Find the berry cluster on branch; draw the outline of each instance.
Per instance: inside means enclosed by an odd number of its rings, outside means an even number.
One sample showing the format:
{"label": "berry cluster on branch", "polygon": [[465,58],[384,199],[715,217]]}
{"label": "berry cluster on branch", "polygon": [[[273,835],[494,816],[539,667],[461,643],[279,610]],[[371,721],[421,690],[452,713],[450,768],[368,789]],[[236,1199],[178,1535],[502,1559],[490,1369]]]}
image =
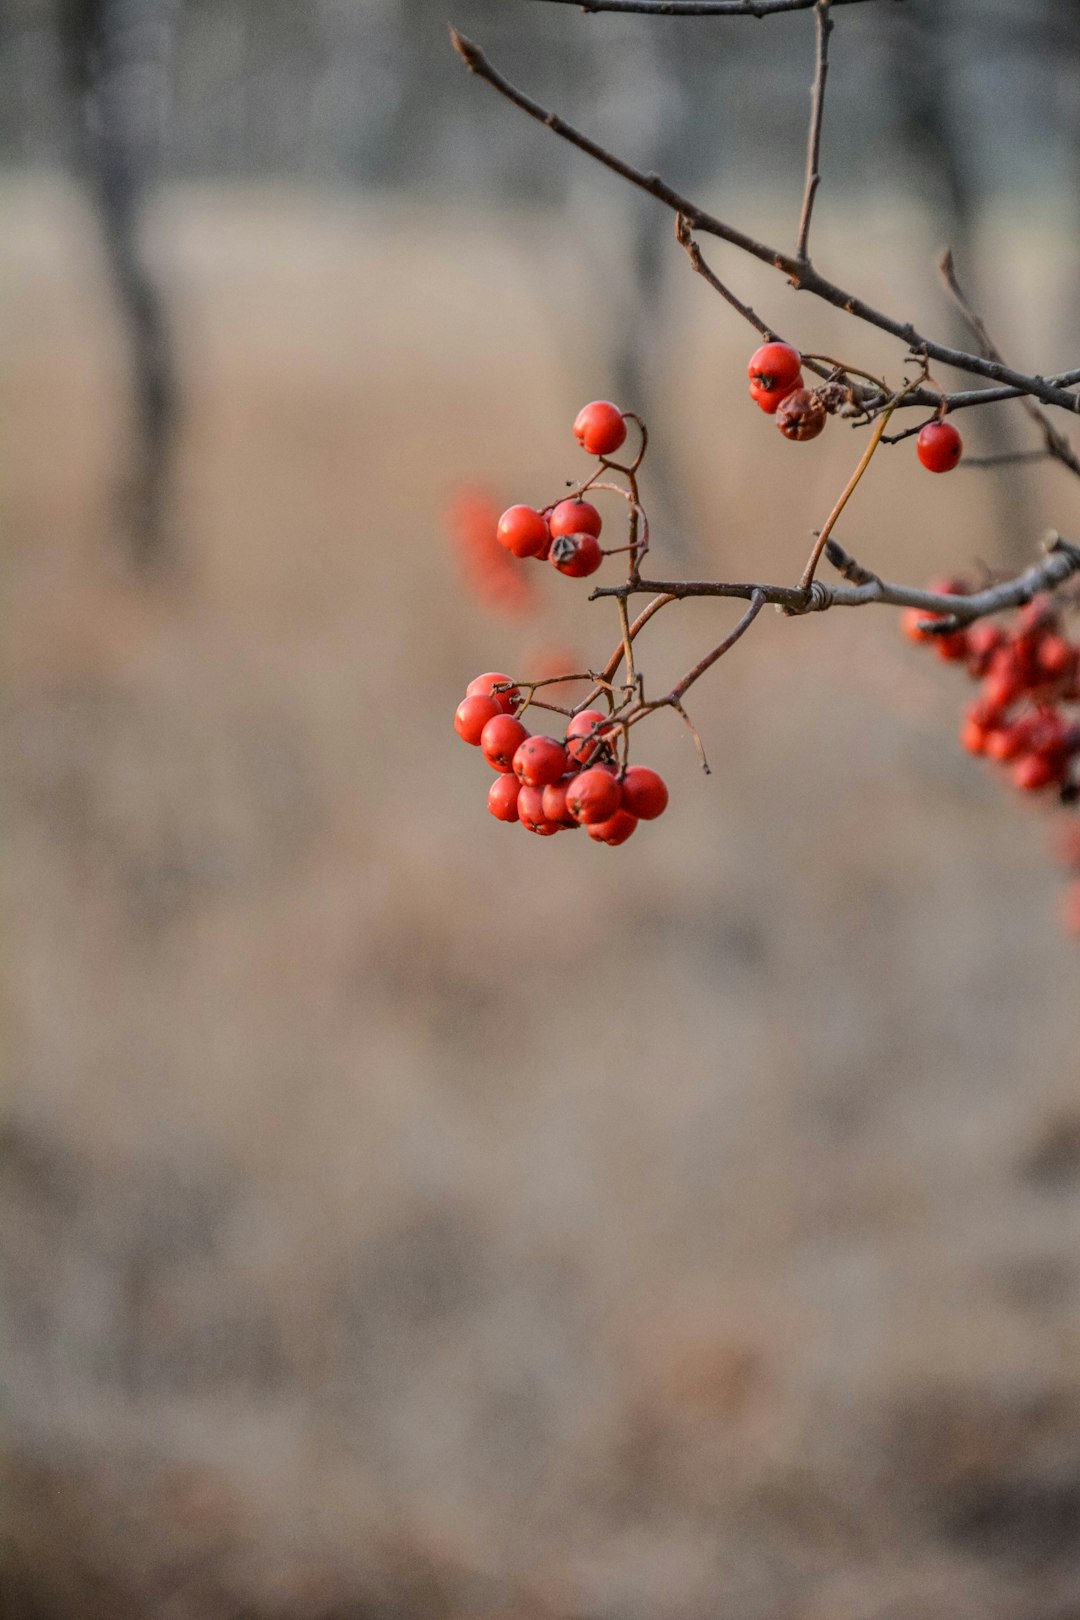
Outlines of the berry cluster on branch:
{"label": "berry cluster on branch", "polygon": [[[468,69],[528,117],[674,214],[676,237],[695,271],[762,339],[748,367],[751,396],[789,441],[813,441],[834,416],[869,434],[856,466],[819,528],[797,583],[643,578],[650,531],[636,480],[648,439],[641,419],[603,400],[585,407],[574,425],[578,443],[600,461],[597,471],[547,508],[513,507],[500,520],[498,540],[513,557],[545,560],[569,578],[591,577],[617,551],[629,559],[624,583],[595,585],[589,600],[612,599],[619,614],[619,641],[600,668],[529,681],[483,676],[458,711],[458,728],[502,773],[492,789],[492,813],[548,833],[572,822],[596,829],[609,825],[580,790],[590,776],[607,815],[614,782],[622,795],[616,815],[640,820],[627,756],[633,728],[659,709],[673,709],[691,732],[707,771],[703,747],[683,702],[688,689],[733,647],[768,604],[789,616],[871,604],[907,608],[907,633],[935,644],[941,657],[964,663],[982,690],[964,725],[966,746],[1008,766],[1016,786],[1031,794],[1053,789],[1067,802],[1080,798],[1080,655],[1063,631],[1063,615],[1074,599],[1063,587],[1080,571],[1080,548],[1052,534],[1042,559],[1020,573],[973,587],[948,579],[927,590],[884,580],[840,547],[832,532],[879,450],[914,435],[918,462],[934,474],[1010,461],[1053,461],[1080,478],[1080,458],[1046,408],[1080,413],[1080,368],[1062,368],[1050,376],[1010,366],[963,292],[948,251],[938,264],[946,289],[975,337],[968,350],[934,339],[911,321],[875,307],[822,273],[810,256],[811,225],[821,177],[822,128],[834,9],[864,0],[584,0],[584,10],[721,17],[764,16],[813,9],[815,44],[803,194],[792,252],[758,239],[682,194],[662,176],[638,169],[504,78],[476,45],[451,29],[452,42]],[[704,258],[693,232],[711,236],[833,308],[900,341],[903,379],[898,385],[841,359],[800,352],[717,275]],[[649,697],[636,659],[636,639],[653,616],[673,602],[703,596],[741,600],[746,607],[734,626],[663,697]],[[1040,432],[1041,446],[991,458],[965,457],[954,414],[1017,400]],[[623,498],[627,544],[603,547],[601,514],[590,498],[604,490]],[[531,706],[563,715],[562,736],[529,738],[521,717]],[[593,684],[587,699],[568,709],[548,701],[551,686],[584,678]],[[621,464],[612,459],[625,443],[628,422],[641,432],[636,459]],[[930,367],[959,370],[970,385],[947,389]],[[885,432],[895,415],[921,412],[912,426]],[[841,584],[816,577],[823,558],[838,571]],[[631,622],[629,602],[640,593],[651,598]],[[596,751],[585,763],[577,757],[581,734]],[[988,622],[1004,612],[1018,615],[1008,626]],[[476,706],[475,699],[500,704],[498,714]],[[1080,882],[1074,907],[1080,927]]]}

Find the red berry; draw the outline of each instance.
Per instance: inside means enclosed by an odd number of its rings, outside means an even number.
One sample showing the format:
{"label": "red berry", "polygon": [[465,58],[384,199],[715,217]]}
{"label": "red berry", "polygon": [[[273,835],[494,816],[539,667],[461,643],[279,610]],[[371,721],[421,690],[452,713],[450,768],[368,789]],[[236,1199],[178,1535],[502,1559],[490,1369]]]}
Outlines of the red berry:
{"label": "red berry", "polygon": [[519,820],[518,803],[520,785],[512,774],[501,775],[491,784],[488,794],[488,809],[492,815],[504,822],[515,822]]}
{"label": "red berry", "polygon": [[1061,780],[1062,772],[1060,763],[1042,753],[1030,753],[1019,758],[1013,768],[1012,776],[1014,784],[1022,790],[1032,792],[1039,791]]}
{"label": "red berry", "polygon": [[[511,680],[510,676],[496,672],[487,672],[470,681],[466,689],[466,697],[481,695],[494,698],[502,713],[514,713],[521,701],[521,694],[517,687],[509,684]],[[507,686],[507,690],[498,692],[493,689],[499,685]]]}
{"label": "red berry", "polygon": [[598,538],[602,529],[601,513],[590,503],[580,499],[568,499],[558,503],[548,517],[549,529],[553,539],[563,535],[588,533]]}
{"label": "red berry", "polygon": [[603,766],[593,766],[576,776],[567,791],[566,802],[570,812],[578,822],[586,825],[608,821],[620,807],[622,793],[618,780]]}
{"label": "red berry", "polygon": [[975,755],[981,755],[988,752],[990,739],[995,735],[970,715],[964,721],[961,731],[961,742],[965,750]]}
{"label": "red berry", "polygon": [[534,787],[542,787],[557,780],[566,773],[568,761],[564,745],[556,739],[546,736],[531,736],[523,740],[513,756],[512,767],[516,776],[523,784]]}
{"label": "red berry", "polygon": [[1054,634],[1049,634],[1042,639],[1037,651],[1037,662],[1040,673],[1049,681],[1062,679],[1074,673],[1077,665],[1077,650],[1064,637]]}
{"label": "red berry", "polygon": [[519,819],[526,829],[541,836],[550,836],[560,830],[559,824],[545,815],[543,808],[543,788],[525,784],[521,786],[517,803]]}
{"label": "red berry", "polygon": [[658,773],[647,767],[636,766],[628,768],[622,780],[622,807],[637,818],[651,820],[663,813],[670,801],[666,785]]}
{"label": "red berry", "polygon": [[476,695],[466,697],[458,707],[454,719],[455,729],[460,737],[472,746],[479,746],[484,727],[488,722],[502,711],[497,701],[491,697]]}
{"label": "red berry", "polygon": [[581,578],[589,576],[601,566],[603,554],[598,541],[594,535],[586,533],[559,536],[552,541],[549,560],[556,569],[568,577]]}
{"label": "red berry", "polygon": [[804,387],[804,378],[800,372],[792,382],[769,389],[762,384],[752,382],[750,386],[750,394],[752,398],[766,414],[775,414],[780,404],[793,392]]}
{"label": "red berry", "polygon": [[518,747],[529,735],[525,726],[513,716],[500,713],[487,722],[481,735],[481,747],[485,758],[494,769],[508,773],[512,770],[512,761]]}
{"label": "red berry", "polygon": [[966,631],[962,629],[931,637],[935,644],[938,657],[945,661],[960,661],[966,659],[968,652],[968,643]]}
{"label": "red berry", "polygon": [[941,616],[920,608],[910,607],[903,610],[901,617],[901,626],[903,634],[909,639],[918,643],[929,642],[934,639],[932,633],[921,627],[924,623],[935,620]]}
{"label": "red berry", "polygon": [[580,445],[590,454],[598,456],[609,456],[621,446],[625,440],[627,431],[625,421],[617,406],[607,401],[594,401],[582,408],[575,420],[573,430]]}
{"label": "red berry", "polygon": [[515,556],[519,558],[535,557],[545,553],[550,543],[550,535],[545,518],[541,513],[526,505],[515,505],[503,513],[497,526],[497,537],[500,543]]}
{"label": "red berry", "polygon": [[608,715],[600,711],[589,709],[576,714],[568,723],[566,748],[572,762],[579,766],[585,765],[599,753],[605,746],[600,740],[602,733],[598,728],[604,727]]}
{"label": "red berry", "polygon": [[755,351],[748,364],[748,375],[752,384],[770,392],[779,389],[788,389],[797,385],[801,367],[801,357],[798,351],[788,344],[780,342],[768,342]]}
{"label": "red berry", "polygon": [[542,791],[542,808],[544,816],[564,828],[576,828],[579,824],[570,813],[566,801],[567,791],[573,780],[573,776],[565,776],[558,781],[545,786]]}
{"label": "red berry", "polygon": [[989,672],[983,684],[984,701],[992,707],[1003,711],[1008,709],[1019,697],[1025,689],[1025,682],[1011,647],[1005,646],[992,656]]}
{"label": "red berry", "polygon": [[970,627],[967,632],[967,654],[969,671],[976,679],[986,673],[993,655],[1004,643],[1004,634],[998,625],[982,621]]}
{"label": "red berry", "polygon": [[941,473],[951,470],[958,464],[962,454],[962,438],[953,424],[941,421],[935,421],[925,425],[918,435],[916,442],[917,455],[922,465],[932,472]]}
{"label": "red berry", "polygon": [[603,822],[589,824],[586,829],[590,837],[597,841],[613,846],[621,845],[633,834],[638,824],[639,818],[620,808],[612,817]]}

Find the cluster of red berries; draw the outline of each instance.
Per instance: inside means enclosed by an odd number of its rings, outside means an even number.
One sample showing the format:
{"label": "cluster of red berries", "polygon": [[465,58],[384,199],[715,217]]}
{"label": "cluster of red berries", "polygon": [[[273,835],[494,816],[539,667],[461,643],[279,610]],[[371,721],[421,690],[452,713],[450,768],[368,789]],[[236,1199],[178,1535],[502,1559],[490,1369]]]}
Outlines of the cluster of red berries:
{"label": "cluster of red berries", "polygon": [[489,671],[471,681],[455,715],[455,729],[465,742],[480,748],[487,762],[498,774],[488,791],[488,811],[500,821],[519,822],[530,831],[544,837],[583,825],[593,840],[611,845],[623,844],[633,833],[640,819],[651,820],[661,815],[668,803],[668,788],[656,771],[640,766],[619,768],[613,746],[617,725],[599,710],[584,709],[570,717],[563,738],[530,734],[517,715],[522,695],[509,676]]}
{"label": "cluster of red berries", "polygon": [[[792,441],[805,441],[817,437],[825,427],[828,415],[851,408],[852,390],[835,381],[827,382],[812,390],[807,389],[802,372],[802,356],[793,346],[780,342],[769,342],[755,350],[748,364],[751,397],[765,413],[774,416],[779,430]],[[932,472],[947,472],[958,464],[962,453],[962,438],[952,424],[936,420],[922,427],[916,441],[916,451],[922,465]]]}
{"label": "cluster of red berries", "polygon": [[[1020,612],[1011,628],[986,621],[938,634],[926,627],[939,616],[914,607],[903,610],[903,632],[914,641],[934,645],[941,659],[963,664],[970,676],[981,684],[978,699],[967,709],[961,729],[961,743],[968,751],[1008,767],[1013,786],[1030,794],[1054,789],[1064,804],[1080,800],[1076,768],[1080,755],[1080,725],[1068,709],[1080,701],[1080,650],[1063,632],[1060,614],[1052,598],[1037,597]],[[1065,920],[1072,931],[1080,932],[1080,881],[1070,888]],[[928,589],[936,593],[963,596],[969,591],[964,580],[934,581]],[[1075,829],[1069,841],[1069,863],[1080,868],[1080,836]]]}
{"label": "cluster of red berries", "polygon": [[[1072,761],[1080,752],[1080,726],[1070,722],[1062,707],[1080,701],[1080,651],[1062,632],[1059,613],[1050,599],[1042,596],[1022,610],[1012,628],[985,621],[940,635],[925,627],[937,616],[912,607],[903,612],[904,631],[914,641],[934,643],[942,659],[964,663],[971,677],[981,683],[979,698],[967,710],[961,732],[962,745],[970,752],[1010,766],[1013,783],[1027,793],[1055,787],[1072,797],[1075,791],[1070,778]],[[962,596],[968,592],[964,581],[944,580],[929,587],[935,592]]]}
{"label": "cluster of red berries", "polygon": [[[599,568],[605,555],[598,541],[602,527],[601,515],[593,504],[579,497],[565,499],[539,510],[527,505],[514,505],[504,512],[497,525],[497,539],[514,557],[549,561],[560,573],[572,578],[586,578]],[[617,406],[605,401],[594,401],[582,408],[574,422],[574,432],[580,445],[590,454],[603,458],[612,455],[624,443],[627,431],[625,418]]]}

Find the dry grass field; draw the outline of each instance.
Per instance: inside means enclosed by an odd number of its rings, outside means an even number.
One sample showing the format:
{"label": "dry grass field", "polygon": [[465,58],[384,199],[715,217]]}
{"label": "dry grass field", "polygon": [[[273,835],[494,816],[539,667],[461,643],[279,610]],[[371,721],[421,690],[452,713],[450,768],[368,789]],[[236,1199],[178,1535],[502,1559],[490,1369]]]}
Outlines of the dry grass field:
{"label": "dry grass field", "polygon": [[[1080,1616],[1080,960],[1058,931],[1046,819],[1007,797],[954,743],[964,680],[903,643],[888,612],[760,623],[692,704],[715,769],[704,779],[683,732],[659,715],[645,750],[673,784],[672,810],[622,850],[531,839],[485,814],[486,770],[449,725],[465,680],[556,641],[596,661],[614,640],[613,617],[553,577],[540,621],[508,627],[463,597],[442,530],[448,492],[479,480],[508,501],[548,499],[582,464],[567,427],[580,401],[607,392],[595,290],[541,218],[502,219],[267,191],[177,191],[160,202],[148,235],[180,336],[185,408],[172,508],[175,566],[148,584],[126,570],[115,498],[127,422],[118,321],[84,204],[42,180],[4,189],[0,279],[4,669],[3,752],[6,1090],[2,1122],[5,1465],[0,1614],[9,1620],[1069,1620]],[[655,446],[684,493],[687,567],[790,578],[858,452],[839,424],[817,445],[784,446],[744,401],[744,334],[672,251],[668,365],[656,384]],[[1003,484],[921,476],[905,446],[873,471],[840,535],[867,562],[906,577],[1033,549],[1045,523],[1079,516],[1064,475],[1014,488],[1031,528],[1007,547],[994,525]],[[918,246],[882,213],[858,266],[840,240],[861,288],[913,304],[930,296]],[[688,665],[731,614],[690,603],[660,619],[646,663],[657,688]],[[844,343],[832,316],[808,310],[806,342]],[[1054,256],[1015,246],[1016,274],[1043,275]]]}

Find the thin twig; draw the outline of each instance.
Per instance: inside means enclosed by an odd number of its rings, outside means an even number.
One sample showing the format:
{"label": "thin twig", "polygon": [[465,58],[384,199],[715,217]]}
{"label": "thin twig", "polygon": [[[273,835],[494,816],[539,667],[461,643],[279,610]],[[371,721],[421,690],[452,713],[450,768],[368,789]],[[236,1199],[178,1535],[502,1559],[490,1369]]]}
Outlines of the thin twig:
{"label": "thin twig", "polygon": [[833,25],[829,15],[830,0],[817,0],[815,7],[816,37],[816,64],[811,101],[811,114],[808,132],[806,174],[795,256],[803,263],[809,265],[809,235],[814,201],[820,182],[820,154],[825,88],[828,71],[828,52],[829,38]]}
{"label": "thin twig", "polygon": [[[984,322],[968,301],[959,284],[951,249],[946,249],[939,263],[939,269],[947,288],[964,318],[982,345],[987,357],[1000,361],[1004,358],[993,340]],[[1076,475],[1080,477],[1080,461],[1069,442],[1057,429],[1044,410],[1030,398],[1022,399],[1023,407],[1041,429],[1047,454],[1060,461]]]}
{"label": "thin twig", "polygon": [[672,706],[678,706],[686,692],[716,661],[730,650],[750,626],[766,603],[767,598],[759,588],[751,593],[750,604],[737,623],[725,638],[707,654],[680,680],[663,701]]}
{"label": "thin twig", "polygon": [[1023,374],[1001,363],[948,346],[923,336],[912,323],[896,320],[826,278],[794,256],[762,242],[726,223],[680,194],[660,176],[638,170],[526,95],[493,68],[480,48],[451,27],[451,40],[468,68],[524,112],[610,170],[675,211],[683,213],[692,227],[716,236],[787,275],[793,285],[902,340],[908,349],[960,370],[1017,388],[1020,392],[1074,412],[1080,412],[1080,396],[1069,394],[1063,386],[1039,376]]}
{"label": "thin twig", "polygon": [[819,532],[800,581],[800,588],[807,591],[812,585],[818,562],[827,543],[831,531],[865,472],[878,447],[896,404],[894,404],[881,415],[866,447],[851,477]]}

